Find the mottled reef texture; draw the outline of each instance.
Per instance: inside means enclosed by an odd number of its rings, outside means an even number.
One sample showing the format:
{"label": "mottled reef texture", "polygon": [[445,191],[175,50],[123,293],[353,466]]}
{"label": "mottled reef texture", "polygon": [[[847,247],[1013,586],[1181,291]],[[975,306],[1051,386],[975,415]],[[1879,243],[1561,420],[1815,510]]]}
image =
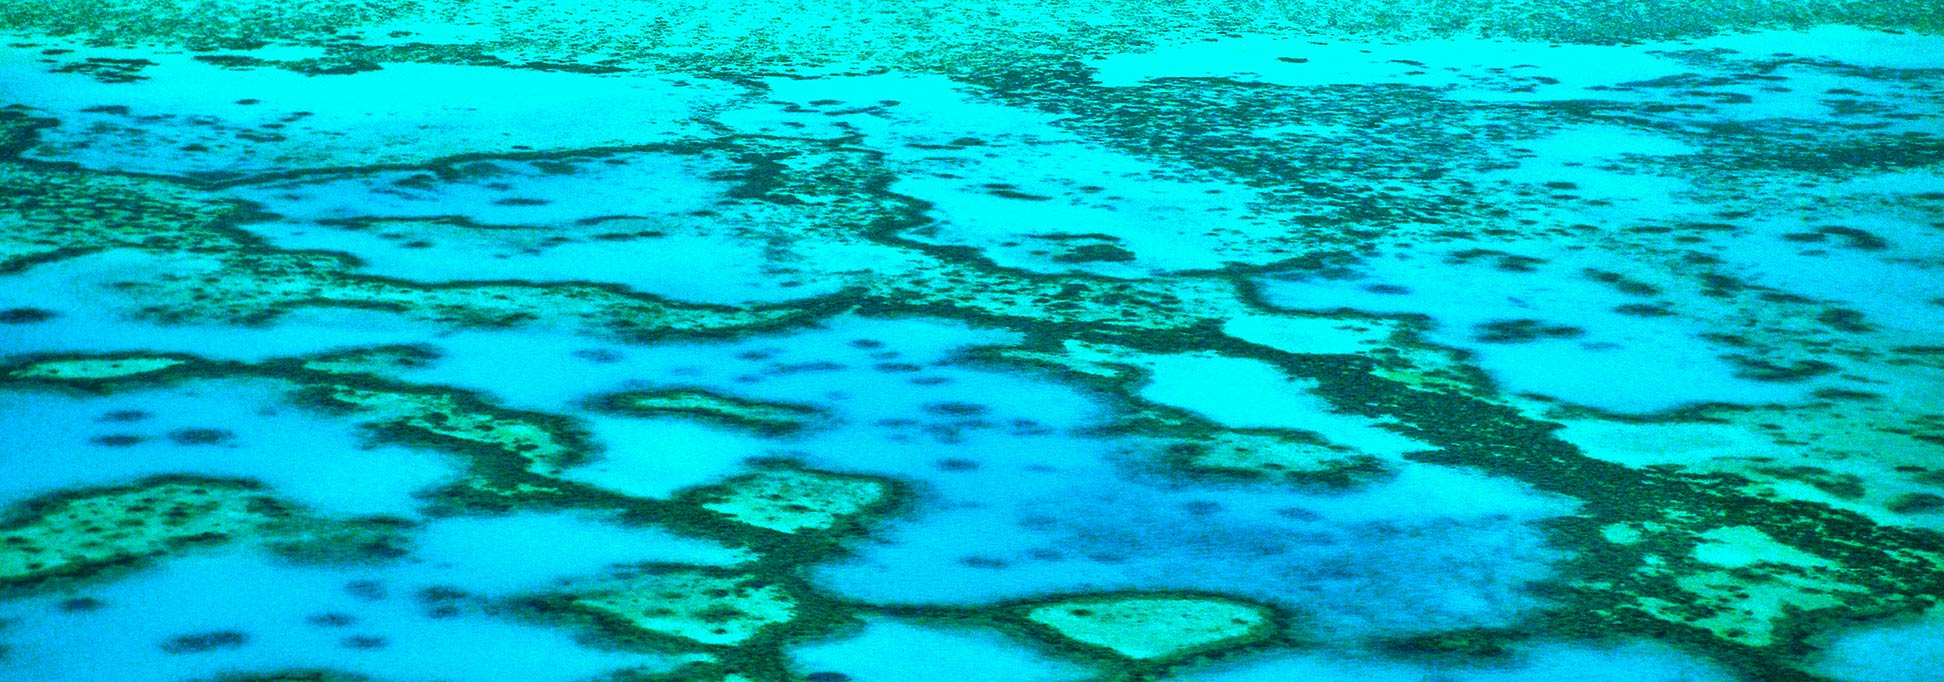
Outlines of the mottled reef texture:
{"label": "mottled reef texture", "polygon": [[[102,288],[90,314],[131,324],[269,327],[297,311],[356,308],[445,331],[542,330],[640,346],[734,339],[809,327],[836,317],[945,318],[1017,334],[1018,342],[972,349],[954,362],[1068,384],[1099,401],[1111,416],[1084,436],[1141,443],[1145,470],[1185,485],[1274,484],[1306,491],[1358,490],[1415,461],[1512,479],[1578,505],[1542,529],[1564,558],[1536,590],[1548,606],[1512,625],[1333,645],[1411,656],[1490,660],[1524,638],[1654,639],[1711,659],[1747,680],[1810,680],[1817,639],[1848,625],[1918,614],[1943,602],[1944,347],[1921,331],[1753,275],[1728,255],[1738,242],[1780,235],[1812,268],[1880,258],[1940,281],[1944,192],[1871,189],[1865,178],[1944,172],[1944,140],[1936,136],[1944,70],[1667,48],[1694,73],[1558,98],[1475,98],[1393,81],[1305,85],[1192,74],[1106,84],[1096,58],[1264,33],[1373,44],[1469,36],[1609,47],[1833,23],[1921,34],[1944,33],[1944,12],[1929,2],[1696,2],[1655,10],[1636,2],[659,2],[257,1],[211,4],[96,0],[0,4],[0,28],[37,72],[84,75],[108,87],[139,88],[168,68],[348,79],[418,64],[624,78],[676,74],[704,90],[673,132],[562,148],[439,138],[346,148],[289,119],[147,150],[183,166],[101,167],[57,108],[18,88],[0,108],[0,280],[116,253],[138,264]],[[462,479],[424,496],[432,516],[548,509],[618,510],[630,523],[715,539],[758,557],[736,568],[655,565],[508,601],[511,617],[568,628],[611,646],[700,655],[664,680],[792,680],[786,647],[848,631],[871,613],[995,629],[1096,667],[1103,679],[1161,679],[1185,664],[1277,647],[1318,645],[1303,612],[1228,595],[1173,591],[1067,594],[970,608],[864,604],[825,593],[806,576],[927,499],[912,482],[858,471],[819,471],[784,457],[662,500],[632,497],[562,476],[599,451],[576,417],[516,408],[481,392],[409,381],[402,370],[440,363],[431,346],[377,345],[316,355],[252,360],[167,352],[10,354],[0,376],[6,400],[62,393],[110,394],[238,376],[276,382],[303,408],[355,421],[379,441],[447,453],[465,463]],[[421,280],[372,272],[355,254],[285,249],[247,227],[281,217],[238,191],[403,174],[424,185],[532,171],[574,178],[622,156],[705,159],[728,189],[712,206],[648,225],[479,223],[465,215],[321,219],[317,228],[372,232],[434,254],[451,237],[505,229],[521,251],[626,243],[690,229],[757,246],[766,283],[805,294],[743,305],[685,299],[603,281]],[[1624,414],[1503,388],[1470,350],[1432,341],[1432,316],[1278,299],[1277,283],[1355,280],[1374,262],[1413,252],[1450,270],[1583,280],[1612,291],[1616,316],[1678,320],[1744,381],[1802,390],[1800,399]],[[870,120],[901,121],[897,100],[791,103],[776,89],[813,78],[889,74],[945,76],[970,101],[1024,112],[1087,147],[1144,160],[1166,180],[1248,194],[1225,222],[1190,235],[1212,264],[1181,265],[1152,244],[1050,224],[995,236],[943,229],[917,181],[994,156],[1066,153],[1026,134],[911,141],[891,150]],[[321,518],[248,481],[170,477],[56,493],[12,508],[0,524],[0,588],[14,595],[114,576],[211,545],[249,540],[310,561],[388,561],[409,550],[412,520]],[[1387,457],[1306,429],[1231,425],[1144,394],[1158,362],[1177,357],[1256,360],[1321,397],[1333,413],[1364,417],[1428,447]],[[1657,214],[1562,178],[1509,176],[1540,138],[1587,125],[1669,140],[1678,152],[1603,159],[1612,175],[1679,179],[1680,210]],[[584,408],[616,419],[692,419],[785,442],[830,420],[813,395],[781,403],[669,383],[586,398]],[[1655,458],[1595,450],[1561,436],[1566,423],[1723,426],[1762,444],[1759,455],[1682,458],[1672,443]],[[1734,109],[1775,75],[1878,85],[1876,92],[1829,90],[1819,117],[1749,118]],[[1574,342],[1587,330],[1534,316],[1480,321],[1471,340],[1494,347]],[[991,201],[1061,204],[1117,188],[1059,187],[1030,178],[985,187]],[[1559,79],[1502,69],[1464,76],[1465,87],[1503,94],[1542,92]],[[105,131],[204,125],[124,109],[92,111]],[[0,309],[0,329],[26,334],[63,318],[39,307]],[[1910,235],[1878,234],[1840,221],[1860,209],[1911,227]],[[738,128],[737,110],[799,115],[795,124]],[[247,679],[361,680],[326,670]],[[612,112],[557,110],[539,128]],[[975,419],[977,406],[943,406],[945,415]],[[508,195],[502,209],[546,203]],[[1241,320],[1285,330],[1247,334]]]}

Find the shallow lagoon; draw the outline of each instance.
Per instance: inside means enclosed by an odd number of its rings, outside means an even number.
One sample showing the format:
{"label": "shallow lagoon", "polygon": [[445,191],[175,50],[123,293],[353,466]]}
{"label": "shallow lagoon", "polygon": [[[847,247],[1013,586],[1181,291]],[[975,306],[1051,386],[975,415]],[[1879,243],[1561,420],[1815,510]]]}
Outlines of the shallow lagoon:
{"label": "shallow lagoon", "polygon": [[1944,555],[1944,16],[1922,3],[1666,7],[1657,17],[1606,3],[1137,3],[648,3],[524,0],[487,9],[450,1],[183,4],[90,0],[0,10],[0,531],[0,680],[894,682],[906,680],[1915,681],[1936,679]]}

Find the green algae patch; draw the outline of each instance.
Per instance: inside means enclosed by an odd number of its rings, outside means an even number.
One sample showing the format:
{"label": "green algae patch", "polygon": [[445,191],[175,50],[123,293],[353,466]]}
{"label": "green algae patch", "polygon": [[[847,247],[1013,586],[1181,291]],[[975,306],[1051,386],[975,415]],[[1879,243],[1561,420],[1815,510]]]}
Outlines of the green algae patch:
{"label": "green algae patch", "polygon": [[186,254],[237,243],[233,235],[209,228],[233,214],[234,207],[200,197],[191,190],[152,180],[105,174],[51,171],[12,164],[0,165],[0,211],[9,216],[0,235],[0,272],[19,270],[60,255],[74,255],[111,248],[143,248]]}
{"label": "green algae patch", "polygon": [[1023,616],[1063,639],[1108,651],[1125,658],[1147,662],[1161,661],[1256,642],[1273,635],[1277,630],[1272,611],[1259,605],[1215,597],[1123,595],[1077,598],[1030,607]]}
{"label": "green algae patch", "polygon": [[658,566],[599,589],[571,596],[571,607],[593,613],[607,622],[633,630],[715,646],[741,645],[773,626],[788,623],[797,616],[797,601],[782,587],[750,576],[664,566]]}
{"label": "green algae patch", "polygon": [[[1618,545],[1632,545],[1641,541],[1645,536],[1642,528],[1633,524],[1615,523],[1601,527],[1600,532],[1605,541]],[[1650,529],[1656,532],[1664,530],[1664,526]]]}
{"label": "green algae patch", "polygon": [[711,336],[792,324],[816,313],[791,306],[736,307],[671,301],[598,282],[482,281],[431,283],[359,274],[356,260],[339,253],[273,249],[235,226],[260,216],[187,186],[153,179],[5,164],[0,170],[0,273],[107,250],[125,250],[157,257],[158,274],[117,283],[117,301],[103,302],[106,309],[161,323],[205,323],[258,326],[299,308],[334,307],[385,311],[404,318],[456,328],[506,328],[531,324],[569,329],[596,336],[644,341],[675,334]]}
{"label": "green algae patch", "polygon": [[876,479],[791,468],[778,468],[737,478],[697,493],[700,506],[737,522],[786,534],[830,530],[846,520],[862,515],[887,502],[892,491],[888,483]]}
{"label": "green algae patch", "polygon": [[[188,355],[118,355],[45,357],[0,372],[0,380],[32,384],[50,384],[99,392],[114,392],[167,382],[250,377],[285,383],[291,400],[302,407],[358,421],[375,439],[461,456],[472,473],[433,499],[434,504],[448,504],[447,512],[461,507],[500,511],[519,501],[568,501],[591,492],[551,477],[583,460],[593,447],[574,420],[560,415],[502,408],[466,390],[398,382],[386,376],[399,370],[424,366],[439,357],[433,349],[422,346],[382,346],[294,358],[275,359],[256,364],[215,361]],[[109,379],[107,371],[92,368],[156,361],[147,372]],[[614,503],[605,498],[593,504]]]}
{"label": "green algae patch", "polygon": [[1733,526],[1710,529],[1695,536],[1699,541],[1688,554],[1699,564],[1673,571],[1665,560],[1651,557],[1640,573],[1670,581],[1674,591],[1637,597],[1636,607],[1655,618],[1699,628],[1722,640],[1753,647],[1776,645],[1780,629],[1793,617],[1806,612],[1843,607],[1856,600],[1869,598],[1870,589],[1844,581],[1843,567],[1836,562],[1783,543],[1753,526]]}
{"label": "green algae patch", "polygon": [[186,364],[187,360],[158,356],[126,356],[122,357],[93,357],[46,360],[29,364],[7,372],[8,377],[19,379],[84,383],[116,380],[160,372]]}
{"label": "green algae patch", "polygon": [[1713,529],[1699,535],[1707,541],[1696,546],[1693,553],[1694,558],[1703,563],[1726,568],[1740,568],[1758,564],[1776,564],[1809,568],[1828,567],[1834,565],[1828,560],[1781,543],[1759,529],[1747,525]]}
{"label": "green algae patch", "polygon": [[[1124,282],[1006,271],[975,251],[922,246],[901,237],[900,220],[925,208],[883,191],[896,176],[871,153],[810,153],[787,159],[794,185],[779,181],[763,198],[776,210],[777,242],[796,241],[805,262],[844,261],[823,254],[886,248],[876,280],[858,305],[873,312],[944,315],[1048,336],[1114,338],[1149,350],[1174,344],[1268,357],[1294,374],[1324,379],[1333,403],[1345,411],[1394,416],[1412,432],[1444,449],[1418,459],[1434,464],[1470,467],[1587,501],[1585,518],[1560,523],[1551,539],[1574,553],[1564,564],[1559,612],[1595,623],[1576,627],[1602,634],[1654,634],[1724,657],[1749,678],[1785,679],[1811,619],[1871,616],[1934,605],[1939,590],[1935,536],[1876,525],[1820,502],[1864,494],[1856,475],[1795,467],[1748,467],[1754,479],[1801,485],[1750,485],[1715,473],[1607,466],[1548,434],[1551,426],[1505,407],[1462,357],[1391,338],[1379,344],[1320,334],[1300,341],[1278,340],[1282,333],[1229,330],[1240,345],[1206,332],[1213,321],[1233,320],[1264,306],[1239,300],[1224,277]],[[900,27],[891,40],[816,23],[751,44],[738,29],[709,41],[674,40],[706,32],[678,21],[672,39],[636,40],[613,30],[580,32],[614,36],[631,51],[686,44],[679,52],[772,61],[903,54],[903,62],[951,65],[994,95],[1062,114],[1078,130],[1159,155],[1176,156],[1224,169],[1256,186],[1289,187],[1313,198],[1343,194],[1298,222],[1342,233],[1405,227],[1405,223],[1444,224],[1441,239],[1463,237],[1481,222],[1544,225],[1431,181],[1451,164],[1483,160],[1451,134],[1426,134],[1455,116],[1505,117],[1430,96],[1401,96],[1396,87],[1242,88],[1216,79],[1171,79],[1133,88],[1094,87],[1080,68],[1036,69],[1021,53],[1114,54],[1113,41],[1166,44],[1148,31],[1090,30],[1104,49],[1047,49],[1043,38],[1009,42],[890,21]],[[19,210],[0,225],[0,272],[100,248],[141,249],[179,261],[169,275],[125,288],[147,318],[256,324],[299,306],[363,306],[448,326],[504,327],[538,321],[632,340],[654,340],[666,333],[774,327],[805,319],[794,310],[699,308],[631,295],[615,287],[504,282],[440,286],[353,274],[355,265],[330,255],[279,252],[221,229],[238,218],[227,205],[184,188],[128,176],[55,172],[30,164],[0,168],[0,207]],[[1443,33],[1477,25],[1487,32],[1607,41],[1854,15],[1837,10],[1718,9],[1669,22],[1663,15],[1618,24],[1553,11],[1536,24],[1525,10],[1452,7],[1460,22],[1425,22],[1397,4],[1364,14],[1353,2],[1331,11],[1354,19],[1339,28]],[[580,448],[554,428],[500,429],[500,423],[559,424],[546,416],[484,408],[476,399],[448,392],[451,402],[367,401],[389,434],[525,469],[535,456],[571,459]],[[788,534],[833,526],[846,518],[844,496],[739,480],[692,494],[711,515]],[[1204,631],[1202,640],[1159,626],[1149,634],[1136,612],[1120,619],[1049,613],[1048,619],[1028,618],[1062,640],[1145,662],[1228,646],[1251,638]],[[1319,123],[1375,121],[1406,110],[1420,128],[1345,154],[1338,141],[1315,135],[1327,155],[1283,137],[1272,148],[1231,130],[1269,130],[1271,109],[1294,111]],[[1858,459],[1923,461],[1933,451],[1897,441],[1944,442],[1939,422],[1913,423],[1881,447],[1865,440],[1876,428],[1831,428],[1790,405],[1776,435],[1832,449],[1839,440]],[[1214,471],[1301,473],[1326,460],[1328,448],[1252,446],[1238,431],[1189,454],[1190,462]],[[72,7],[13,17],[20,26],[92,31],[102,40],[189,33],[171,15],[136,26],[103,21],[132,13],[73,11]],[[1122,381],[1139,372],[1116,357],[1056,354],[1068,370],[1141,410],[1134,388]],[[1740,362],[1748,377],[1773,381],[1812,376],[1831,370],[1829,363],[1780,355],[1776,348],[1749,350]],[[1778,300],[1754,309],[1773,322],[1779,316],[1862,335],[1870,326],[1852,310],[1801,313]],[[1147,410],[1124,433],[1154,426],[1150,436],[1197,443],[1213,427],[1163,410]],[[537,27],[502,17],[509,50],[580,50],[584,42],[540,39]],[[1624,120],[1625,107],[1516,107],[1512,115]],[[1885,24],[1936,26],[1935,15],[1907,2],[1887,10]],[[1426,190],[1424,199],[1365,188],[1370,177],[1417,178],[1412,184]],[[1707,296],[1782,294],[1709,274]],[[383,374],[382,360],[324,362],[309,369],[337,374]],[[1775,195],[1743,186],[1751,178],[1711,171],[1697,183],[1718,182],[1767,203]],[[608,594],[582,606],[618,618],[640,602]],[[1617,273],[1592,273],[1597,279],[1646,297],[1654,286]],[[680,612],[663,613],[648,631],[708,644],[682,634]],[[1134,604],[1134,597],[1075,598],[1029,612],[1076,604]],[[1021,9],[1007,24],[1038,27],[1044,9]],[[1209,36],[1207,26],[1177,19],[1170,35]],[[1117,642],[1149,643],[1148,659],[1112,647]],[[345,38],[342,52],[377,58],[380,53]],[[1631,254],[1642,262],[1681,255],[1661,248]],[[304,37],[315,40],[340,29],[302,23]],[[742,406],[716,405],[695,413],[735,417]],[[672,582],[671,590],[689,594],[722,588]],[[1749,150],[1695,155],[1712,165]],[[1866,248],[1865,235],[1820,229]],[[1295,242],[1271,245],[1292,255],[1312,247]],[[1639,304],[1631,314],[1651,315],[1667,306]],[[1017,45],[992,58],[983,53],[992,44]],[[1659,526],[1662,509],[1688,514]],[[1429,145],[1451,150],[1432,159],[1421,153]],[[81,11],[129,4],[90,2]],[[1909,497],[1934,510],[1936,497]]]}
{"label": "green algae patch", "polygon": [[792,403],[753,400],[697,389],[679,388],[673,389],[622,392],[603,396],[592,401],[595,408],[610,413],[641,417],[682,416],[770,435],[782,435],[799,431],[822,413],[814,407]]}
{"label": "green algae patch", "polygon": [[1729,571],[1712,571],[1682,575],[1674,581],[1683,599],[1671,601],[1655,597],[1640,597],[1638,607],[1655,618],[1699,628],[1725,641],[1752,647],[1768,647],[1777,644],[1786,622],[1806,612],[1843,607],[1851,599],[1868,596],[1863,588],[1818,576],[1793,573],[1772,573],[1755,576]]}
{"label": "green algae patch", "polygon": [[1289,434],[1259,430],[1225,430],[1211,433],[1204,438],[1185,441],[1173,447],[1180,467],[1188,470],[1338,489],[1352,488],[1389,475],[1391,471],[1378,459],[1346,447],[1315,442],[1319,438],[1304,438]]}
{"label": "green algae patch", "polygon": [[[1272,482],[1337,490],[1351,489],[1390,477],[1395,471],[1383,459],[1348,446],[1332,443],[1319,433],[1291,428],[1231,427],[1181,407],[1162,404],[1141,397],[1138,392],[1149,379],[1153,351],[1119,344],[1066,339],[1053,343],[1043,341],[1027,348],[990,347],[974,350],[973,358],[1005,366],[1052,374],[1064,380],[1101,389],[1101,399],[1115,403],[1117,417],[1102,433],[1159,440],[1164,452],[1158,460],[1170,470],[1208,478]],[[1220,351],[1197,352],[1200,357],[1224,357]]]}
{"label": "green algae patch", "polygon": [[301,365],[303,369],[315,372],[340,375],[365,375],[387,377],[401,370],[421,368],[428,366],[439,357],[439,353],[429,346],[413,345],[398,345],[356,349],[323,355],[303,361]]}
{"label": "green algae patch", "polygon": [[[463,29],[438,24],[465,3],[331,0],[294,5],[255,0],[225,4],[221,17],[194,11],[199,5],[123,0],[23,4],[0,16],[0,27],[21,34],[84,35],[100,44],[189,46],[201,49],[243,49],[274,41],[334,47],[326,64],[395,61],[381,55],[409,47],[457,61],[481,52],[524,68],[601,70],[585,63],[602,57],[626,65],[765,73],[838,65],[924,71],[1001,64],[1045,56],[1109,54],[1212,35],[1306,30],[1325,40],[1345,35],[1380,34],[1400,39],[1479,34],[1551,41],[1606,43],[1704,35],[1727,28],[1849,23],[1930,33],[1944,30],[1930,6],[1905,0],[1857,5],[1842,3],[1697,3],[1672,16],[1634,12],[1633,5],[1585,0],[1537,6],[1519,3],[1428,4],[1390,0],[1359,2],[1316,0],[1267,4],[1222,0],[1173,3],[1163,6],[1129,0],[1089,0],[1048,4],[923,3],[871,5],[829,5],[772,0],[727,4],[684,2],[643,3],[637,13],[614,13],[556,0],[507,2]],[[383,30],[404,27],[432,33],[427,46],[382,40]],[[643,15],[665,19],[644,24]]]}
{"label": "green algae patch", "polygon": [[431,390],[398,390],[350,385],[325,385],[313,390],[311,398],[324,405],[360,414],[375,421],[380,429],[409,441],[419,439],[459,444],[462,450],[495,452],[522,460],[527,471],[550,476],[582,460],[586,446],[563,422],[491,408],[460,394]]}
{"label": "green algae patch", "polygon": [[218,543],[255,533],[284,511],[283,507],[251,485],[232,482],[185,480],[168,480],[123,488],[71,492],[29,503],[0,530],[0,586],[35,583],[51,577],[83,575],[103,567],[152,559],[188,545]]}

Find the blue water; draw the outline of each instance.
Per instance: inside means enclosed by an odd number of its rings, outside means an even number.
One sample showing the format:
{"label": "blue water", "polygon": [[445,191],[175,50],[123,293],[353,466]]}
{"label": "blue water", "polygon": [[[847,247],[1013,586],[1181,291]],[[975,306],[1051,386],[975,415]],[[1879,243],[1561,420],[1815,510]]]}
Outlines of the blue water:
{"label": "blue water", "polygon": [[703,3],[518,0],[489,7],[447,0],[191,5],[104,0],[0,6],[0,681],[515,682],[1300,681],[1619,682],[1944,680],[1944,74],[1944,11],[1915,1],[1851,7],[1373,2]]}

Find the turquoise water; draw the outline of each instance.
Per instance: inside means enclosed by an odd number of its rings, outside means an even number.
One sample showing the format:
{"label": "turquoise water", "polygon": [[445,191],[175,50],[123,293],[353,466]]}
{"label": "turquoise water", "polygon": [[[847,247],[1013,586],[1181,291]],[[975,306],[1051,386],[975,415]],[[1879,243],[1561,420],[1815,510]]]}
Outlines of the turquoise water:
{"label": "turquoise water", "polygon": [[1916,682],[1944,676],[1944,8],[1929,3],[1287,2],[621,2],[617,1],[0,2],[0,682],[1160,682]]}

